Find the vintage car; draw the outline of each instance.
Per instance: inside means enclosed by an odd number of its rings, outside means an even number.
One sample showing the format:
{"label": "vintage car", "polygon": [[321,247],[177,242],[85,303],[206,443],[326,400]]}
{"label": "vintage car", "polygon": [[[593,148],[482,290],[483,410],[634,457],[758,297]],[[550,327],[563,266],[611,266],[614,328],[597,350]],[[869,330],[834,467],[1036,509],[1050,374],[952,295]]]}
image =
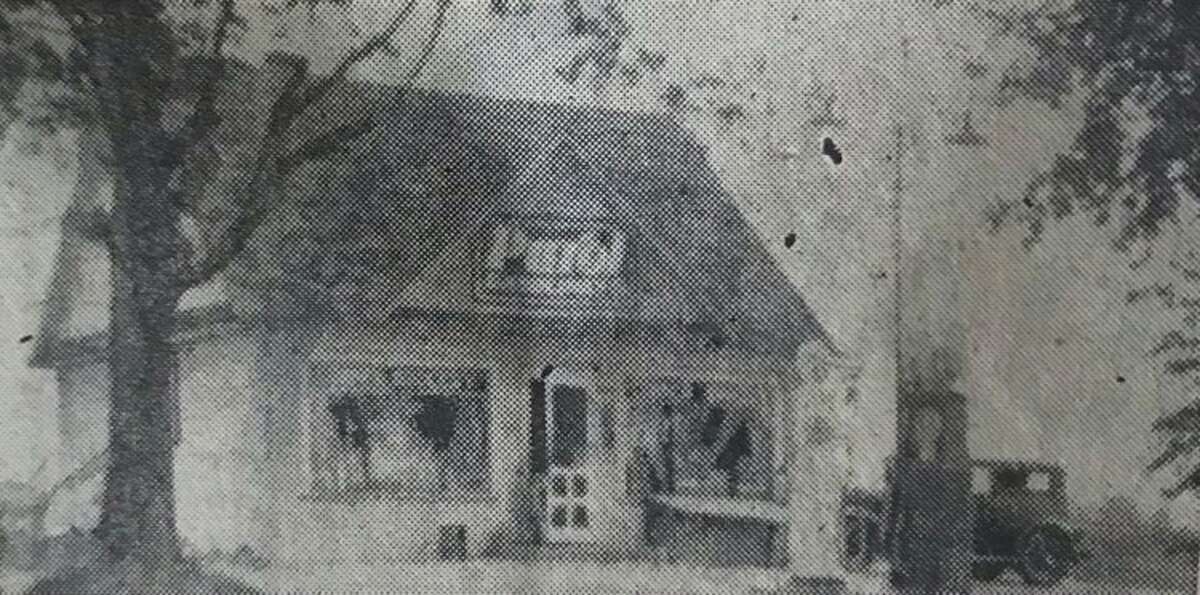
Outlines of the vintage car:
{"label": "vintage car", "polygon": [[[1037,586],[1053,586],[1062,580],[1076,563],[1086,555],[1081,545],[1081,535],[1070,525],[1063,483],[1065,472],[1058,466],[1018,461],[977,460],[973,462],[972,477],[974,529],[973,576],[980,581],[992,581],[1011,568],[1028,583]],[[887,557],[891,548],[887,543],[888,495],[853,489],[844,494],[842,506],[844,546],[843,561],[849,572],[865,572],[878,559]]]}
{"label": "vintage car", "polygon": [[1027,584],[1038,586],[1056,585],[1085,554],[1081,545],[1081,535],[1071,526],[1064,489],[1065,472],[1057,465],[1005,460],[978,460],[973,462],[972,485],[974,504],[974,551],[973,574],[978,581],[996,580],[1006,569],[1014,569]]}

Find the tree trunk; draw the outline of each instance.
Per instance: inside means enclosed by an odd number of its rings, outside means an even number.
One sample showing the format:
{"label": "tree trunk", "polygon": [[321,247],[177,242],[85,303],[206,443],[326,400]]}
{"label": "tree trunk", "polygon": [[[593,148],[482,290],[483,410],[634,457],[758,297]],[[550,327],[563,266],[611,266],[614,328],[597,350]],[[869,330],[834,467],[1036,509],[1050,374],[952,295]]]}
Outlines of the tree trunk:
{"label": "tree trunk", "polygon": [[96,73],[95,96],[109,141],[115,191],[106,233],[111,261],[111,295],[109,329],[109,458],[97,534],[114,562],[129,562],[124,567],[150,571],[150,575],[124,585],[132,592],[177,591],[167,576],[182,556],[175,520],[174,452],[178,427],[174,383],[178,365],[173,343],[176,315],[192,250],[180,231],[180,219],[186,207],[172,184],[190,147],[180,146],[177,132],[167,129],[167,106],[179,96],[171,81],[181,66],[171,22],[164,2],[128,2],[94,7],[87,50]]}
{"label": "tree trunk", "polygon": [[154,181],[127,178],[119,182],[113,220],[112,296],[110,310],[109,371],[110,375],[109,460],[97,534],[115,560],[135,559],[156,566],[168,565],[181,557],[175,518],[174,460],[177,415],[173,381],[178,365],[173,342],[176,310],[182,293],[179,284],[176,224],[166,207],[145,199],[162,189]]}

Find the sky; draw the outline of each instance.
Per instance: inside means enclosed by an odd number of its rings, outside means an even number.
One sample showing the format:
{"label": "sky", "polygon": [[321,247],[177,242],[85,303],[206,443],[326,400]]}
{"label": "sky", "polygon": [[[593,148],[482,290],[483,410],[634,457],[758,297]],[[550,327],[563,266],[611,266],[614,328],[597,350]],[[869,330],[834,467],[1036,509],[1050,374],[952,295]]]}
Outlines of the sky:
{"label": "sky", "polygon": [[[777,262],[802,292],[837,343],[862,368],[857,399],[845,412],[856,484],[878,483],[883,457],[892,450],[895,383],[895,278],[900,277],[906,351],[924,357],[941,347],[955,354],[956,389],[969,396],[973,456],[1041,459],[1066,464],[1070,494],[1079,502],[1094,505],[1117,493],[1132,497],[1148,511],[1160,505],[1157,480],[1142,473],[1154,443],[1148,426],[1160,410],[1160,375],[1145,354],[1162,322],[1155,311],[1130,309],[1121,298],[1139,276],[1128,269],[1129,256],[1108,250],[1109,234],[1081,220],[1065,221],[1030,249],[1019,227],[989,233],[982,213],[998,200],[1018,200],[1028,183],[1069,141],[1081,118],[1077,98],[1056,109],[1025,101],[998,107],[991,92],[1008,66],[1029,60],[1029,48],[997,33],[964,2],[841,0],[770,1],[688,0],[624,3],[630,34],[622,59],[636,62],[638,48],[666,58],[657,70],[644,69],[635,84],[619,80],[598,91],[585,79],[569,85],[556,72],[583,43],[566,35],[566,19],[549,0],[511,0],[519,17],[494,18],[484,1],[455,3],[431,61],[418,85],[495,96],[667,113],[705,145],[711,163]],[[29,478],[54,442],[35,421],[53,417],[53,379],[24,365],[31,343],[18,340],[34,331],[57,240],[58,223],[75,174],[69,137],[37,156],[18,149],[21,134],[12,134],[0,150],[0,254],[6,282],[0,289],[0,324],[11,349],[0,350],[0,380],[6,453],[25,449],[29,456],[0,460],[0,478]],[[287,22],[265,19],[261,2],[244,2],[252,27],[235,49],[253,61],[269,49],[286,49],[312,56],[315,70],[327,69],[344,50],[351,23],[368,32],[386,21],[391,3],[358,1],[348,17],[321,9],[298,12]],[[403,81],[432,16],[431,2],[424,2],[401,33],[396,51],[357,70],[356,77]],[[673,84],[686,89],[700,110],[671,113],[661,97]],[[946,141],[961,128],[967,115],[988,144],[964,147]],[[902,258],[897,275],[892,209],[900,187]],[[836,140],[846,159],[836,167],[818,151],[823,137]],[[989,8],[1028,8],[1036,0],[993,0]],[[724,119],[714,113],[728,105],[739,105],[742,118]],[[1168,249],[1194,235],[1185,230],[1163,240]],[[1178,519],[1192,514],[1195,502],[1176,503]]]}

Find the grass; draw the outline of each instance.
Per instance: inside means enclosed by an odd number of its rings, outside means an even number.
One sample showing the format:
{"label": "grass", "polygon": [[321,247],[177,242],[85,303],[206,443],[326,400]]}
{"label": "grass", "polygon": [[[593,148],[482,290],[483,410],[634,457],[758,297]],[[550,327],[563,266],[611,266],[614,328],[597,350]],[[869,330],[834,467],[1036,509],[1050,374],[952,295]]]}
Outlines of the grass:
{"label": "grass", "polygon": [[26,594],[31,595],[61,595],[67,593],[82,595],[114,595],[160,593],[169,593],[181,595],[207,595],[216,593],[234,595],[260,595],[261,592],[233,579],[205,570],[197,561],[186,560],[164,566],[129,563],[111,564],[97,563],[87,567],[64,569],[38,581]]}
{"label": "grass", "polygon": [[1076,578],[1096,584],[1133,588],[1149,588],[1166,591],[1187,590],[1195,586],[1195,560],[1190,553],[1167,553],[1161,544],[1149,543],[1138,547],[1125,543],[1101,543],[1093,550],[1091,559],[1085,561],[1071,574]]}

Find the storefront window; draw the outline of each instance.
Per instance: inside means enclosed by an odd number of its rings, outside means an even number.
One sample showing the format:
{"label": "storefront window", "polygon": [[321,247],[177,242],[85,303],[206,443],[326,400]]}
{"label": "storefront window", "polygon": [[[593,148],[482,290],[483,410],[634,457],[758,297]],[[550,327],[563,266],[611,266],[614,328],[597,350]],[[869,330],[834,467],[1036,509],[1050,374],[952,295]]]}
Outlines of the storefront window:
{"label": "storefront window", "polygon": [[636,394],[641,452],[651,464],[652,484],[661,492],[719,498],[771,499],[773,478],[774,434],[772,426],[772,395],[768,387],[728,382],[707,382],[684,379],[662,379],[644,383]]}
{"label": "storefront window", "polygon": [[485,373],[476,369],[415,368],[363,368],[342,371],[353,380],[336,383],[326,397],[324,410],[315,417],[318,432],[326,438],[325,465],[318,465],[318,485],[338,493],[359,493],[405,497],[457,496],[484,493],[489,489],[488,416],[488,385]]}

